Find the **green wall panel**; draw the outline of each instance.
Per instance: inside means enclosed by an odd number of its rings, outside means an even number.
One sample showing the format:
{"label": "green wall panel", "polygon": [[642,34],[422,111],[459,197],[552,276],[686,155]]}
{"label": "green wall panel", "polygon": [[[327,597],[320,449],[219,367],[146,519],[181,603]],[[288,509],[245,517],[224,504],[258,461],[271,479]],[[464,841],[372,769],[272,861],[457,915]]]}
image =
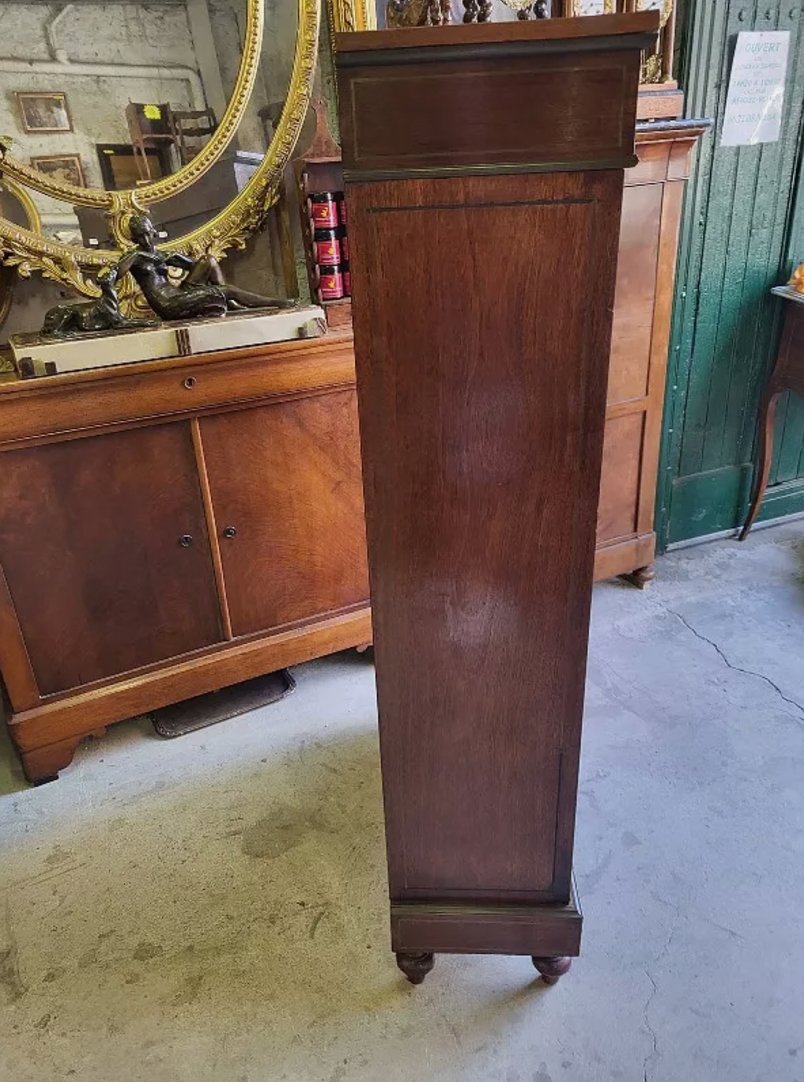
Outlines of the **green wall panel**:
{"label": "green wall panel", "polygon": [[[662,544],[732,528],[744,517],[750,485],[758,399],[778,338],[779,302],[769,295],[769,288],[786,278],[793,263],[804,259],[804,201],[800,175],[802,108],[804,101],[804,5],[788,1],[701,0],[689,6],[683,47],[682,84],[687,92],[687,116],[714,116],[717,128],[703,138],[688,189],[680,253],[670,361],[657,527]],[[739,30],[791,30],[791,46],[783,130],[779,142],[754,147],[720,148],[719,139],[734,43]],[[791,484],[804,475],[804,405],[796,401],[781,405],[774,484]],[[804,510],[804,495],[799,484],[795,495]]]}

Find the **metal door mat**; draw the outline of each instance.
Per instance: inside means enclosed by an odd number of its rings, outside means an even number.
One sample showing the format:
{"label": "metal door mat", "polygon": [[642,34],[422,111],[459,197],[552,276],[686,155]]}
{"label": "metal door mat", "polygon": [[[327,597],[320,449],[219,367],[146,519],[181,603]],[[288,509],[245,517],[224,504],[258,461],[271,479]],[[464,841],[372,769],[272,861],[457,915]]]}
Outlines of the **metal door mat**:
{"label": "metal door mat", "polygon": [[162,708],[151,713],[152,723],[157,734],[165,738],[172,738],[184,735],[278,701],[295,689],[297,683],[287,669],[281,670]]}

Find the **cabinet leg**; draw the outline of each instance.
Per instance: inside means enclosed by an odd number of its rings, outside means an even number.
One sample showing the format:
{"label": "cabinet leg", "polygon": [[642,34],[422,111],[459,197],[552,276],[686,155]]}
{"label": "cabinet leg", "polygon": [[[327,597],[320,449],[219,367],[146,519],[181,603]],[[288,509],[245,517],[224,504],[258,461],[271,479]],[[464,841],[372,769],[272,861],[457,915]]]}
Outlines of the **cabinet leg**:
{"label": "cabinet leg", "polygon": [[780,392],[768,387],[763,397],[760,407],[758,420],[759,430],[759,438],[757,452],[757,461],[753,483],[752,494],[748,515],[739,537],[740,542],[745,540],[757,516],[768,481],[773,455],[773,439],[776,410]]}
{"label": "cabinet leg", "polygon": [[534,957],[532,959],[533,964],[540,974],[545,984],[552,985],[558,982],[561,976],[567,973],[571,966],[571,958],[562,956],[544,957]]}
{"label": "cabinet leg", "polygon": [[84,737],[78,736],[57,742],[41,748],[20,752],[21,761],[26,778],[34,785],[38,785],[51,781],[57,780],[60,771],[70,765],[76,749]]}
{"label": "cabinet leg", "polygon": [[655,565],[651,563],[620,576],[624,580],[640,589],[645,589],[656,577]]}
{"label": "cabinet leg", "polygon": [[416,953],[398,952],[396,956],[397,965],[411,983],[415,985],[421,984],[434,965],[434,953]]}

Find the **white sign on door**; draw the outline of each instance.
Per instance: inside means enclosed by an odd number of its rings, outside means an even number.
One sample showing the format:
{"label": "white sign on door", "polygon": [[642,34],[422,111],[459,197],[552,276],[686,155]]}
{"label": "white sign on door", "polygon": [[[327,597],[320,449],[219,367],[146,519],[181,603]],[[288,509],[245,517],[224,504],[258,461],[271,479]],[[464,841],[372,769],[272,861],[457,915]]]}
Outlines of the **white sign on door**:
{"label": "white sign on door", "polygon": [[752,145],[778,141],[781,127],[790,36],[789,31],[743,32],[738,34],[732,67],[721,138],[721,146]]}

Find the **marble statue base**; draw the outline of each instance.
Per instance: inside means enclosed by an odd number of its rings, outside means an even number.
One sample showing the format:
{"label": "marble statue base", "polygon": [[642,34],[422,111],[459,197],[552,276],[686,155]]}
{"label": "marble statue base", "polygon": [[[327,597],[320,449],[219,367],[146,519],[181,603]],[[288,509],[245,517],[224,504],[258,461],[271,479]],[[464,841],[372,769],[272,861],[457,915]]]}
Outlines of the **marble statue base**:
{"label": "marble statue base", "polygon": [[231,313],[222,318],[158,324],[153,327],[94,333],[66,338],[37,335],[16,335],[9,338],[16,366],[23,378],[72,372],[196,354],[309,337],[316,337],[326,329],[324,311],[316,305],[299,305],[289,309],[253,310]]}

